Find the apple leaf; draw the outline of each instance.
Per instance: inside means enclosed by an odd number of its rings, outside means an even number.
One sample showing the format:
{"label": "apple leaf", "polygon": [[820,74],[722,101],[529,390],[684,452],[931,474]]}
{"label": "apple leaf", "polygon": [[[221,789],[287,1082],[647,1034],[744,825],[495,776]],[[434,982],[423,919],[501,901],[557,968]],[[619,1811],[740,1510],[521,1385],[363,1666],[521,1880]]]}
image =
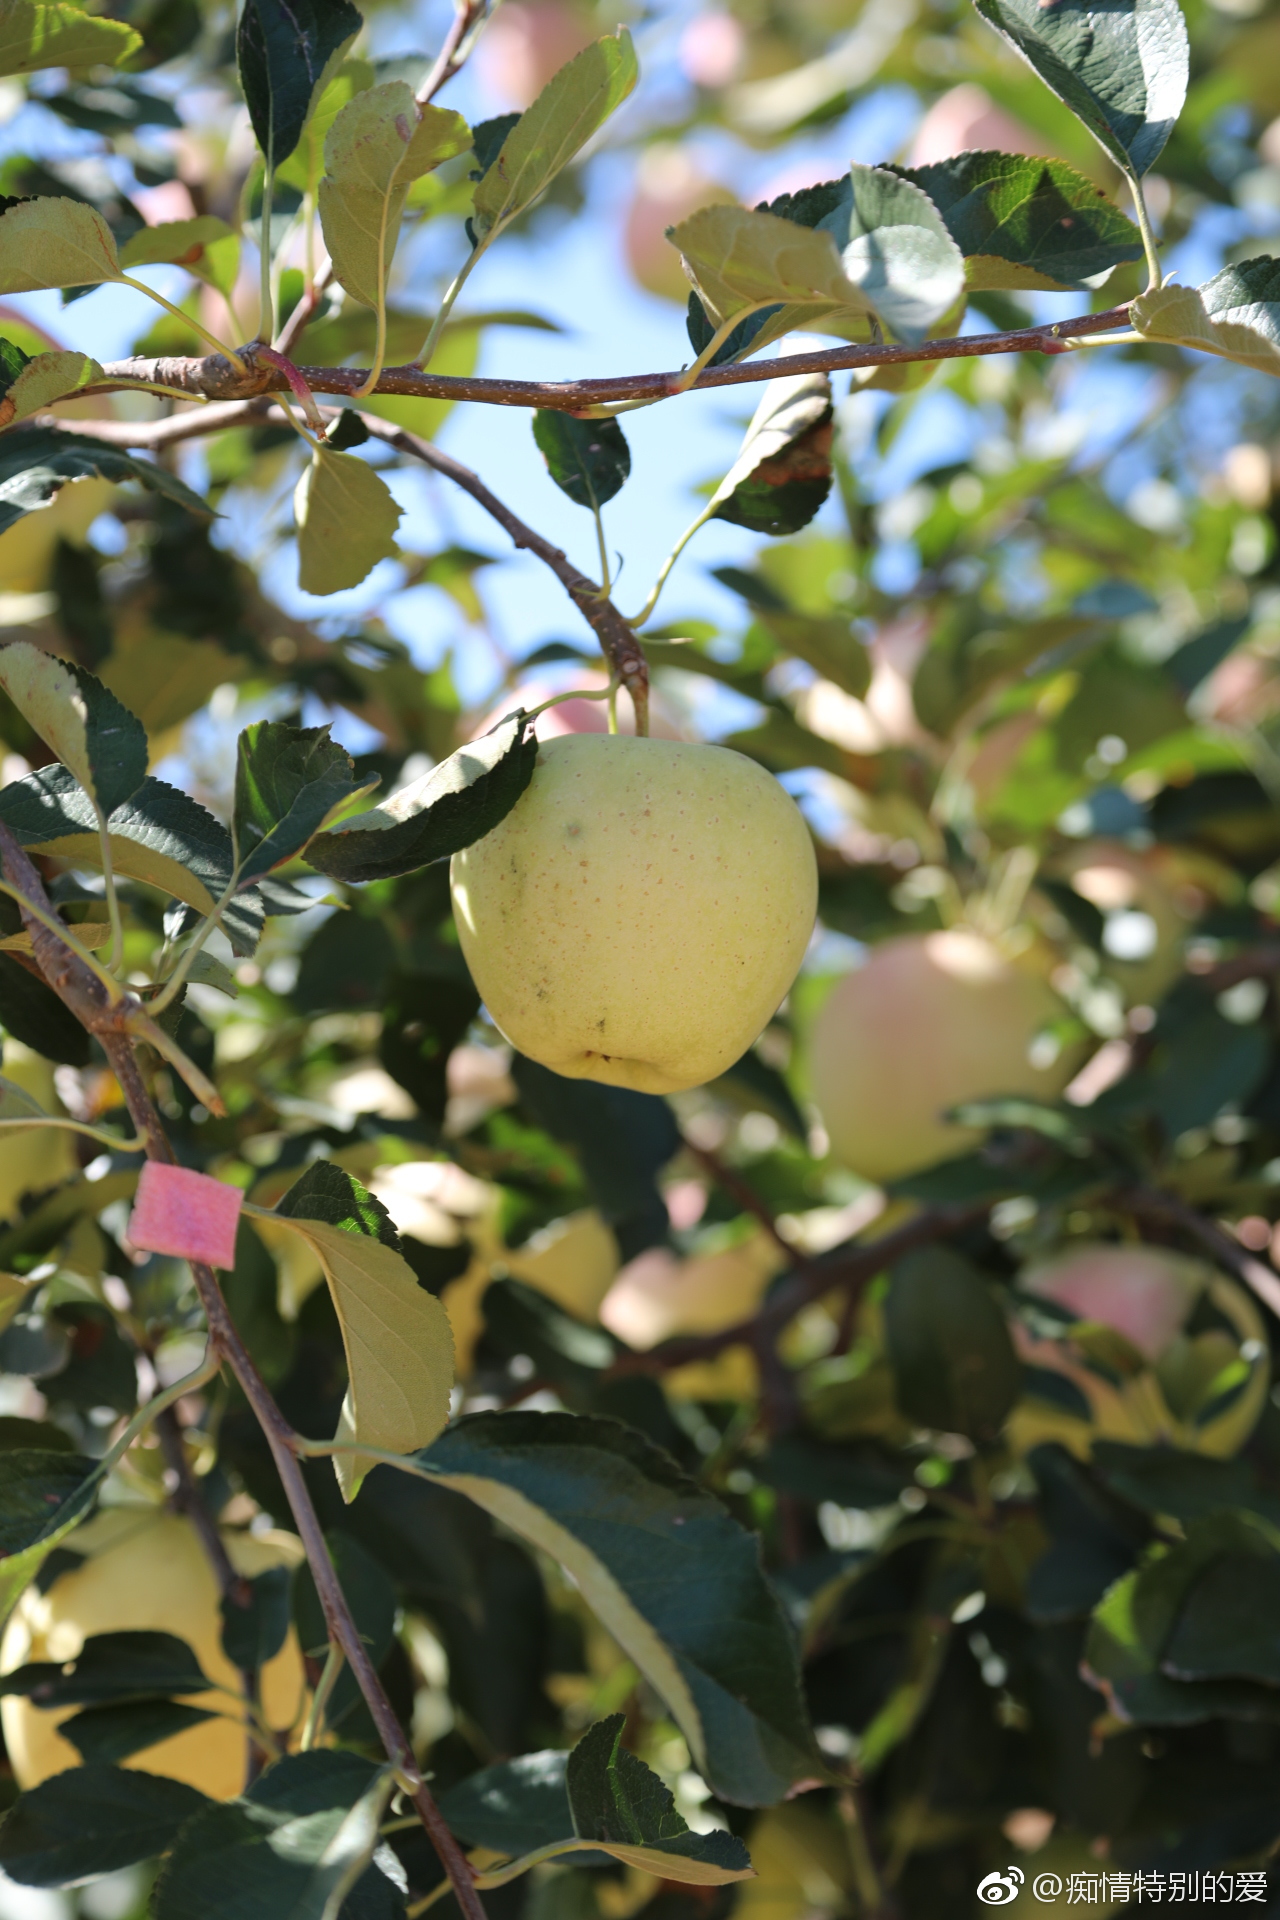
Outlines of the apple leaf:
{"label": "apple leaf", "polygon": [[[158,889],[201,916],[208,914],[225,891],[233,870],[232,838],[213,815],[181,791],[151,776],[107,819],[114,872]],[[91,800],[65,766],[53,764],[10,784],[0,792],[0,816],[28,851],[53,854],[101,870],[101,852]],[[222,924],[238,956],[252,953],[261,935],[269,893],[272,912],[301,911],[304,897],[285,894],[279,883],[264,878],[236,895],[224,909]]]}
{"label": "apple leaf", "polygon": [[22,1886],[61,1887],[133,1865],[167,1851],[191,1816],[211,1804],[201,1792],[183,1782],[142,1771],[98,1764],[62,1771],[19,1797],[0,1827],[0,1868]]}
{"label": "apple leaf", "polygon": [[0,534],[25,514],[43,507],[67,482],[94,476],[117,482],[135,480],[195,514],[208,519],[212,510],[207,502],[159,464],[85,436],[74,435],[51,429],[26,426],[0,437]]}
{"label": "apple leaf", "polygon": [[0,1074],[0,1122],[4,1122],[6,1133],[16,1133],[20,1129],[15,1123],[23,1121],[37,1121],[48,1117],[40,1104],[19,1085]]}
{"label": "apple leaf", "polygon": [[238,274],[240,255],[240,238],[227,223],[211,215],[202,216],[142,228],[126,242],[120,254],[120,264],[126,271],[148,264],[170,263],[180,266],[227,296],[233,288]]}
{"label": "apple leaf", "polygon": [[[264,1217],[282,1223],[308,1241],[321,1263],[340,1324],[350,1381],[336,1437],[407,1454],[428,1444],[448,1421],[453,1380],[453,1343],[448,1316],[438,1299],[420,1288],[385,1213],[356,1179],[329,1164],[321,1174],[318,1163],[290,1189],[274,1213]],[[335,1468],[344,1499],[353,1499],[370,1465],[359,1454],[335,1455]]]}
{"label": "apple leaf", "polygon": [[85,202],[61,196],[45,196],[11,202],[0,215],[0,294],[95,285],[122,278],[113,235],[101,213]]}
{"label": "apple leaf", "polygon": [[259,1776],[241,1799],[221,1805],[206,1803],[176,1838],[156,1885],[150,1910],[155,1920],[335,1920],[340,1912],[354,1920],[388,1920],[405,1909],[395,1893],[404,1871],[380,1838],[381,1821],[395,1783],[390,1767],[378,1768],[351,1752],[317,1750],[288,1756]]}
{"label": "apple leaf", "polygon": [[33,975],[7,952],[0,955],[0,1023],[12,1037],[50,1060],[78,1067],[88,1066],[91,1049],[90,1036],[50,986],[41,978]]}
{"label": "apple leaf", "polygon": [[248,880],[297,856],[334,811],[362,790],[354,777],[354,764],[349,753],[330,738],[329,726],[301,730],[284,722],[261,721],[243,730],[238,739],[233,828],[242,880]]}
{"label": "apple leaf", "polygon": [[1185,99],[1190,69],[1186,26],[1177,0],[1078,0],[1072,4],[1044,4],[1044,0],[975,0],[978,12],[1007,40],[1094,136],[1123,172],[1139,178],[1150,169],[1165,145]]}
{"label": "apple leaf", "polygon": [[750,344],[758,348],[801,326],[827,324],[829,330],[855,328],[868,337],[872,304],[845,275],[833,237],[771,214],[729,206],[704,207],[669,231],[668,237],[678,249],[714,330],[735,315],[765,305],[773,308],[752,333]]}
{"label": "apple leaf", "polygon": [[328,831],[315,835],[304,856],[312,867],[336,879],[357,883],[395,877],[448,857],[486,835],[511,811],[532,779],[538,748],[526,715],[520,712],[480,739],[460,748],[419,780],[389,796],[386,801]]}
{"label": "apple leaf", "polygon": [[375,309],[383,305],[406,197],[413,182],[471,146],[470,129],[460,115],[448,109],[418,106],[412,88],[400,80],[357,93],[336,116],[324,142],[325,174],[319,185],[319,210],[326,244],[339,282],[356,301]]}
{"label": "apple leaf", "polygon": [[938,209],[921,187],[888,169],[853,164],[835,207],[820,219],[817,231],[830,231],[839,249],[845,274],[870,301],[882,322],[901,338],[916,342],[964,297],[964,260]]}
{"label": "apple leaf", "polygon": [[132,795],[147,775],[148,739],[141,725],[92,674],[26,642],[13,642],[0,649],[0,686],[27,722],[73,774],[105,818]]}
{"label": "apple leaf", "polygon": [[78,1653],[68,1661],[42,1661],[25,1664],[0,1677],[0,1695],[23,1696],[50,1710],[67,1705],[86,1706],[205,1691],[214,1685],[203,1672],[193,1648],[179,1637],[164,1631],[122,1630],[88,1635]]}
{"label": "apple leaf", "polygon": [[[317,194],[324,167],[324,142],[337,116],[354,96],[374,84],[374,70],[371,63],[354,57],[343,61],[326,84],[307,121],[297,146],[287,160],[277,167],[277,179],[280,184],[294,187],[301,193]],[[419,339],[421,335],[421,317],[417,321]]]}
{"label": "apple leaf", "polygon": [[[862,698],[868,690],[872,674],[871,660],[866,647],[853,632],[849,619],[840,615],[811,615],[788,610],[758,609],[755,616],[758,623],[787,652],[806,662],[825,678],[856,698]],[[811,757],[803,764],[814,764]],[[804,749],[812,756],[812,748]]]}
{"label": "apple leaf", "polygon": [[[87,1517],[95,1501],[103,1475],[100,1464],[79,1454],[20,1449],[5,1453],[5,1503],[0,1515],[0,1624],[5,1620],[24,1588],[35,1578],[48,1555],[77,1524]],[[0,1836],[0,1866],[13,1873],[4,1856],[3,1840]]]}
{"label": "apple leaf", "polygon": [[479,242],[510,222],[532,204],[633,90],[639,73],[632,40],[625,28],[590,45],[554,75],[528,109],[512,125],[476,187],[471,225],[474,238]]}
{"label": "apple leaf", "polygon": [[804,1713],[793,1634],[762,1570],[759,1544],[714,1497],[688,1479],[668,1456],[629,1427],[590,1416],[513,1412],[465,1416],[417,1458],[435,1482],[458,1490],[568,1570],[590,1606],[666,1704],[684,1734],[696,1765],[722,1799],[741,1805],[771,1805],[802,1781],[826,1777]]}
{"label": "apple leaf", "polygon": [[588,508],[598,508],[614,497],[621,489],[630,474],[631,456],[625,436],[615,420],[581,420],[563,411],[539,409],[533,413],[533,436],[555,484],[575,503]]}
{"label": "apple leaf", "polygon": [[832,400],[830,382],[824,374],[774,380],[766,385],[735,462],[712,497],[713,517],[776,536],[796,533],[811,521],[831,491]]}
{"label": "apple leaf", "polygon": [[102,378],[102,368],[89,355],[73,351],[51,351],[27,359],[0,398],[0,429],[44,410],[58,399],[73,395],[78,389]]}
{"label": "apple leaf", "polygon": [[60,1722],[57,1733],[74,1746],[85,1763],[115,1764],[216,1717],[214,1712],[159,1697],[127,1701],[123,1704],[89,1707]]}
{"label": "apple leaf", "polygon": [[62,4],[60,0],[0,0],[0,76],[14,76],[56,67],[79,68],[116,65],[143,46],[142,36],[122,21],[90,15],[78,6]]}
{"label": "apple leaf", "polygon": [[665,1783],[638,1756],[620,1745],[627,1717],[619,1712],[598,1722],[587,1731],[568,1756],[565,1783],[575,1833],[625,1864],[667,1879],[691,1884],[717,1885],[753,1877],[751,1861],[742,1840],[720,1829],[699,1835],[690,1831]]}
{"label": "apple leaf", "polygon": [[1226,267],[1197,289],[1171,285],[1147,292],[1130,304],[1130,320],[1135,329],[1152,342],[1178,345],[1224,356],[1264,372],[1280,375],[1280,261],[1267,256]]}
{"label": "apple leaf", "polygon": [[1077,288],[1117,265],[1143,258],[1140,230],[1089,178],[1061,161],[1000,152],[970,151],[920,168],[895,170],[929,194],[965,259],[966,282],[970,289],[1031,289],[1060,290]]}
{"label": "apple leaf", "polygon": [[296,149],[308,119],[364,22],[350,0],[265,0],[246,0],[237,31],[236,51],[240,80],[254,133],[262,151],[276,167]]}
{"label": "apple leaf", "polygon": [[325,447],[316,449],[295,490],[294,505],[298,532],[299,584],[306,593],[325,595],[359,585],[380,561],[396,554],[395,534],[403,513],[379,474],[361,458]]}

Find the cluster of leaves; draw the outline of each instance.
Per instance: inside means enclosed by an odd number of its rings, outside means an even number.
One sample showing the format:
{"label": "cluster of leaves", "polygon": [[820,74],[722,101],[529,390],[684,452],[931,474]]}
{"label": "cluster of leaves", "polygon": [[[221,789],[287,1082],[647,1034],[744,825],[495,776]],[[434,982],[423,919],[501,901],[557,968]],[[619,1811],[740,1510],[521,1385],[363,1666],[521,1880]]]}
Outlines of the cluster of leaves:
{"label": "cluster of leaves", "polygon": [[[0,461],[0,578],[27,629],[0,649],[0,738],[28,767],[0,791],[0,822],[40,864],[68,937],[151,1004],[149,1071],[179,1160],[246,1191],[227,1303],[296,1431],[336,1450],[304,1468],[355,1621],[496,1914],[684,1916],[741,1909],[958,1915],[1036,1810],[1046,1867],[1256,1865],[1276,1843],[1280,1452],[1268,1330],[1278,1282],[1255,1253],[1280,1215],[1274,521],[1268,486],[1189,481],[1185,449],[1205,402],[1252,412],[1255,453],[1280,423],[1271,390],[1280,288],[1271,257],[1233,260],[1199,289],[1143,284],[1144,241],[1113,189],[1167,169],[1172,240],[1259,161],[1251,143],[1274,109],[1275,27],[1196,18],[1188,114],[1186,32],[1171,0],[1102,9],[1103,55],[1076,39],[1079,11],[984,0],[979,11],[1030,64],[1023,76],[980,23],[902,8],[879,58],[928,93],[943,44],[1058,157],[977,151],[915,168],[865,168],[754,210],[710,206],[678,223],[695,354],[723,363],[801,326],[857,342],[954,333],[967,302],[1002,326],[1031,319],[1015,296],[1055,290],[1129,309],[1125,359],[1159,379],[1160,419],[1123,448],[1155,475],[1165,518],[1126,512],[1113,458],[1061,450],[1042,421],[1073,404],[1063,362],[949,360],[931,377],[986,434],[973,459],[918,467],[910,495],[885,499],[876,479],[935,386],[902,364],[858,381],[866,446],[837,435],[823,376],[773,382],[704,512],[775,541],[721,578],[743,615],[645,634],[658,691],[686,716],[727,687],[753,716],[726,737],[813,803],[825,939],[771,1032],[722,1082],[670,1102],[561,1078],[502,1049],[460,959],[441,862],[499,821],[529,783],[537,746],[521,711],[476,741],[447,668],[424,675],[377,619],[317,629],[283,614],[209,532],[213,512],[296,496],[302,584],[331,593],[394,552],[400,514],[350,421],[297,465],[293,430],[249,425],[211,441],[197,493],[160,461],[37,417],[96,383],[101,368],[8,322]],[[72,1657],[35,1643],[40,1601],[56,1611],[107,1556],[114,1514],[154,1520],[171,1490],[138,1398],[195,1363],[203,1319],[184,1263],[131,1248],[124,1229],[141,1164],[100,1052],[39,973],[17,905],[0,900],[0,1370],[31,1383],[0,1427],[4,1710],[16,1760],[26,1714],[57,1711],[72,1767],[9,1799],[0,1864],[19,1883],[54,1888],[151,1861],[140,1898],[156,1916],[404,1915],[445,1891],[304,1571],[281,1564],[241,1581],[212,1627],[97,1624]],[[0,288],[87,288],[168,261],[199,283],[147,346],[202,352],[203,286],[234,301],[244,240],[270,248],[270,213],[313,204],[345,300],[320,298],[296,351],[307,364],[411,358],[469,372],[486,315],[451,320],[450,303],[484,251],[542,197],[635,85],[627,37],[600,34],[521,117],[471,127],[353,49],[354,8],[251,3],[240,18],[237,71],[262,158],[214,214],[144,229],[119,192],[10,162],[0,226]],[[877,1202],[811,1125],[805,1041],[841,935],[866,943],[962,920],[1035,946],[1065,1001],[1060,1043],[1097,1068],[1060,1107],[996,1100],[964,1113],[969,1149],[897,1184],[873,1233],[939,1210],[947,1233],[872,1276],[856,1239]],[[194,5],[137,10],[137,25],[44,0],[4,12],[6,71],[72,70],[51,110],[109,142],[147,185],[132,128],[170,125],[143,68],[226,76]],[[1154,1361],[1115,1330],[1051,1314],[1018,1281],[1045,1253],[1143,1238],[1216,1253],[1190,1319]],[[290,1512],[267,1442],[240,1394],[221,1377],[193,1387],[175,1445],[233,1546]],[[700,101],[702,120],[777,135],[831,104],[827,31],[796,7],[758,36],[766,69]],[[632,470],[620,425],[540,410],[533,431],[554,483],[597,518]],[[704,1352],[638,1355],[598,1315],[623,1265],[675,1267],[692,1305],[667,1330],[712,1337]],[[210,806],[148,769],[228,683],[258,709]],[[401,219],[469,223],[470,250],[434,315],[388,304]],[[262,1768],[232,1800],[206,1794],[165,1757],[231,1713],[253,1725]],[[710,1271],[729,1277],[725,1327],[799,1288],[777,1351],[719,1350],[694,1302]],[[481,555],[454,547],[400,560],[478,627]],[[382,743],[358,761],[299,715],[304,699],[358,717]],[[308,1693],[289,1726],[270,1720],[266,1671],[297,1658]],[[73,508],[116,509],[123,559],[85,547]],[[366,410],[431,433],[441,404],[368,395]],[[270,293],[282,313],[306,291],[285,267]],[[908,541],[911,606],[891,584]]]}

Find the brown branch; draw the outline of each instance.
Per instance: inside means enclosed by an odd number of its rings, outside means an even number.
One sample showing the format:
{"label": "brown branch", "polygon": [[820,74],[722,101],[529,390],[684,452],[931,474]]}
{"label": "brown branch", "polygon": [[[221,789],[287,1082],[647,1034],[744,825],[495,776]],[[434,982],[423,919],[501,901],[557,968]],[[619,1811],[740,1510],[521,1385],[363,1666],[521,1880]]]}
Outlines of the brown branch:
{"label": "brown branch", "polygon": [[1249,1287],[1275,1317],[1280,1318],[1280,1277],[1271,1266],[1252,1255],[1215,1222],[1171,1193],[1153,1188],[1139,1188],[1122,1192],[1118,1197],[1137,1217],[1177,1227],[1185,1237],[1195,1240],[1214,1262],[1232,1272]]}
{"label": "brown branch", "polygon": [[[689,391],[702,391],[812,373],[929,362],[1021,352],[1061,353],[1069,350],[1071,340],[1123,328],[1129,323],[1127,305],[1098,314],[1082,315],[1050,326],[927,341],[917,346],[849,346],[705,368],[693,383],[680,371],[558,382],[543,382],[479,376],[446,376],[410,366],[383,369],[375,393],[583,413],[600,406],[661,401]],[[281,371],[256,361],[253,342],[240,349],[247,371],[226,357],[137,359],[106,363],[103,380],[78,391],[76,399],[146,383],[175,389],[196,399],[228,400],[251,399],[288,389]],[[362,387],[367,369],[299,367],[312,392],[350,397]],[[280,350],[287,352],[295,337],[282,335]]]}
{"label": "brown branch", "polygon": [[626,688],[635,710],[637,734],[648,732],[648,665],[635,633],[608,597],[570,562],[562,550],[529,527],[498,499],[475,473],[432,444],[371,414],[360,415],[370,435],[432,468],[462,488],[502,526],[518,549],[530,551],[553,571],[588,624],[592,627],[612,671]]}
{"label": "brown branch", "polygon": [[465,61],[466,53],[459,51],[470,32],[485,16],[487,0],[455,0],[455,16],[440,51],[417,96],[419,105],[426,105],[458,70]]}
{"label": "brown branch", "polygon": [[745,1179],[723,1161],[717,1152],[696,1146],[686,1134],[682,1136],[684,1147],[717,1186],[744,1211],[755,1218],[789,1261],[804,1263],[805,1257],[781,1232],[771,1210]]}
{"label": "brown branch", "polygon": [[[193,1279],[206,1316],[212,1350],[227,1361],[265,1434],[312,1572],[331,1638],[341,1649],[356,1678],[382,1742],[437,1851],[466,1920],[487,1920],[463,1851],[440,1814],[354,1620],[327,1549],[322,1530],[294,1448],[297,1437],[275,1403],[235,1325],[211,1267],[191,1261]],[[104,1048],[150,1160],[173,1165],[175,1156],[137,1065],[132,1038],[117,1009],[131,997],[114,1002],[102,982],[65,943],[24,906],[20,909],[45,979]],[[8,828],[0,822],[0,850],[10,882],[38,908],[51,911],[40,877]]]}

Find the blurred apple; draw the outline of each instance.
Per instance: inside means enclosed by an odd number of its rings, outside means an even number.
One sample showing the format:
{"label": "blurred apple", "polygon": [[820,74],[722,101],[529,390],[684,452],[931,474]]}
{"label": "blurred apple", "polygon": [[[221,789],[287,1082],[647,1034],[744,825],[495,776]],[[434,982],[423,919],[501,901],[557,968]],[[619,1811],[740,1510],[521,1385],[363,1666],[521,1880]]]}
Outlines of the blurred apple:
{"label": "blurred apple", "polygon": [[697,85],[709,89],[724,87],[739,77],[744,67],[748,51],[748,36],[741,22],[730,13],[714,10],[699,14],[683,29],[678,46],[679,64],[686,77]]}
{"label": "blurred apple", "polygon": [[946,1110],[962,1102],[1004,1094],[1055,1100],[1070,1079],[1072,1062],[1043,1035],[1066,1012],[1062,1002],[1036,973],[1007,959],[993,943],[972,931],[955,929],[890,939],[873,948],[865,964],[840,980],[830,993],[813,1026],[809,1048],[812,1089],[836,1159],[864,1177],[881,1184],[965,1150],[981,1136],[943,1120]]}
{"label": "blurred apple", "polygon": [[661,1094],[701,1085],[727,1070],[756,1039],[792,985],[812,932],[817,898],[816,862],[808,829],[792,798],[758,764],[724,747],[579,734],[543,744],[531,784],[497,829],[452,858],[452,894],[460,941],[481,997],[504,1036],[523,1053],[562,1074]]}
{"label": "blurred apple", "polygon": [[614,1234],[596,1209],[587,1209],[553,1222],[534,1235],[522,1248],[503,1252],[500,1258],[510,1276],[537,1289],[573,1316],[584,1321],[594,1321],[619,1269],[620,1254]]}
{"label": "blurred apple", "polygon": [[661,142],[645,150],[638,165],[636,191],[627,214],[624,230],[624,245],[627,262],[634,279],[650,293],[686,306],[691,288],[677,250],[666,237],[667,230],[703,207],[735,203],[736,195],[709,177],[681,147]]}
{"label": "blurred apple", "polygon": [[489,22],[477,46],[476,63],[483,83],[504,103],[521,110],[528,107],[558,70],[600,35],[602,28],[587,9],[563,0],[505,0]]}
{"label": "blurred apple", "polygon": [[634,1350],[645,1351],[675,1335],[717,1332],[751,1316],[760,1304],[765,1288],[784,1263],[779,1249],[761,1232],[757,1231],[727,1249],[682,1260],[665,1248],[653,1248],[633,1259],[618,1275],[599,1309],[601,1323]]}
{"label": "blurred apple", "polygon": [[1204,1266],[1149,1246],[1096,1243],[1081,1246],[1024,1270],[1018,1282],[1023,1291],[1066,1307],[1081,1320],[1099,1322],[1121,1333],[1147,1360],[1156,1361],[1183,1325],[1205,1281]]}

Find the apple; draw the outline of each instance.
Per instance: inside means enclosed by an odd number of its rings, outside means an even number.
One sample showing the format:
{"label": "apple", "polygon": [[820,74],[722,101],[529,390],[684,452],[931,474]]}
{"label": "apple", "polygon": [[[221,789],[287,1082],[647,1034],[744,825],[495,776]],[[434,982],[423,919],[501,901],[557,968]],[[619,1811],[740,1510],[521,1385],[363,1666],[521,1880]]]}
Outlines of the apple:
{"label": "apple", "polygon": [[454,917],[465,957],[490,1015],[515,1048],[559,1073],[664,1094],[704,1084],[729,1068],[759,1035],[791,986],[813,929],[817,892],[816,862],[808,829],[790,796],[758,764],[727,748],[642,738],[579,735],[550,740],[540,748],[531,784],[499,827],[452,859]]}
{"label": "apple", "polygon": [[754,1315],[769,1283],[785,1263],[779,1248],[761,1232],[757,1231],[730,1247],[680,1260],[667,1248],[655,1247],[637,1256],[620,1271],[599,1308],[600,1323],[635,1351],[645,1351],[676,1335],[718,1332]]}
{"label": "apple", "polygon": [[483,82],[505,103],[523,110],[529,106],[555,74],[596,38],[600,30],[584,7],[561,0],[506,0],[489,21],[477,49],[477,62]]}
{"label": "apple", "polygon": [[1063,1306],[1081,1320],[1101,1323],[1122,1334],[1151,1363],[1157,1360],[1180,1331],[1205,1284],[1206,1270],[1202,1264],[1149,1246],[1088,1243],[1026,1269],[1018,1282],[1023,1291]]}
{"label": "apple", "polygon": [[[6,1673],[30,1661],[73,1659],[89,1636],[126,1629],[173,1633],[192,1647],[206,1676],[220,1688],[238,1690],[240,1677],[222,1651],[219,1595],[214,1576],[190,1520],[162,1510],[119,1507],[106,1510],[69,1538],[70,1548],[90,1547],[83,1564],[60,1575],[45,1592],[29,1586],[11,1617],[0,1646],[0,1670]],[[236,1701],[223,1691],[189,1696],[189,1702],[217,1715],[130,1757],[121,1764],[182,1781],[219,1800],[231,1799],[245,1789],[246,1740]],[[25,1697],[9,1696],[0,1703],[4,1741],[17,1783],[24,1791],[81,1762],[77,1749],[56,1730],[77,1708],[41,1709]],[[272,1728],[284,1730],[296,1724],[305,1700],[305,1674],[296,1635],[292,1627],[281,1651],[263,1667],[260,1678],[265,1715]],[[297,1566],[303,1557],[300,1542],[291,1534],[275,1531],[260,1535],[224,1529],[223,1540],[236,1571],[251,1578],[275,1566]]]}
{"label": "apple", "polygon": [[624,229],[624,247],[628,265],[635,280],[649,293],[686,306],[691,288],[678,251],[667,238],[667,230],[703,207],[735,203],[736,195],[706,175],[679,146],[661,143],[646,150],[639,165],[636,192],[627,213]]}
{"label": "apple", "polygon": [[1076,1061],[1059,1050],[1032,1048],[1039,1035],[1065,1014],[1064,1006],[1041,976],[1007,959],[994,944],[974,931],[955,929],[889,939],[873,948],[865,964],[837,982],[814,1022],[809,1046],[811,1087],[836,1159],[867,1179],[881,1184],[966,1150],[981,1135],[943,1120],[946,1110],[964,1101],[1007,1094],[1055,1100],[1071,1077]]}

